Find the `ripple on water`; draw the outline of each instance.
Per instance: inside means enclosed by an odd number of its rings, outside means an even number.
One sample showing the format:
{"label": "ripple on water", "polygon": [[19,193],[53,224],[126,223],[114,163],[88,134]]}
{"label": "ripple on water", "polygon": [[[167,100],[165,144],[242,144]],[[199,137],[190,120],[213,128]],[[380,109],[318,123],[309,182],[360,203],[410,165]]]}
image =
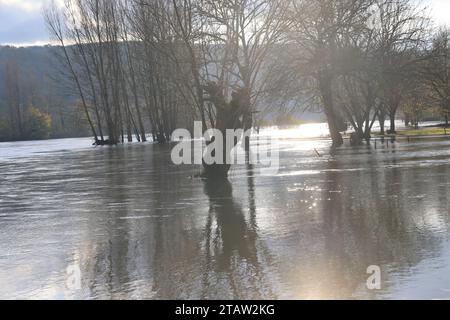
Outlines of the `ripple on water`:
{"label": "ripple on water", "polygon": [[[343,148],[331,156],[327,140],[302,141],[288,138],[280,142],[280,169],[277,174],[263,175],[257,167],[235,166],[228,182],[210,183],[193,178],[200,168],[168,166],[171,149],[146,144],[112,148],[86,148],[89,139],[74,140],[70,149],[64,141],[0,145],[0,298],[194,298],[348,298],[411,297],[439,298],[445,296],[450,285],[450,252],[449,248],[450,224],[448,201],[450,194],[450,141],[396,143],[395,148]],[[378,294],[364,290],[367,266],[376,264],[383,269],[383,289]],[[78,293],[67,290],[67,266],[79,266],[82,276],[82,290]],[[314,148],[322,155],[319,159]]]}

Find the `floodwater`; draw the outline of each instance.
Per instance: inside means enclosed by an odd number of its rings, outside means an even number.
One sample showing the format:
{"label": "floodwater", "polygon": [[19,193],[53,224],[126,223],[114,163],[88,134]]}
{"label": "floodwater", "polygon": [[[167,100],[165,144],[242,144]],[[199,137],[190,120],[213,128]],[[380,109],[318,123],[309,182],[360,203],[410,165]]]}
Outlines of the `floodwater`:
{"label": "floodwater", "polygon": [[[261,173],[258,166],[234,165],[228,182],[203,181],[195,176],[201,169],[197,166],[175,166],[170,163],[170,148],[148,144],[131,144],[115,147],[90,147],[90,139],[77,139],[0,144],[0,299],[319,299],[450,298],[450,139],[403,141],[355,148],[345,147],[332,154],[327,139],[297,140],[292,131],[281,132],[268,131],[261,133],[278,136],[280,171],[269,175]],[[371,290],[367,288],[368,266],[379,266],[381,273],[380,290]]]}

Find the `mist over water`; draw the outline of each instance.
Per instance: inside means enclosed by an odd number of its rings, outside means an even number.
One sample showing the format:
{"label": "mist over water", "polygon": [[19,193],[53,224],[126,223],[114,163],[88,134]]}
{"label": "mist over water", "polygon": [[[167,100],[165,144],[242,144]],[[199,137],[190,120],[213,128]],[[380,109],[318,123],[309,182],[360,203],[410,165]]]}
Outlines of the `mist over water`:
{"label": "mist over water", "polygon": [[[450,139],[404,141],[355,148],[345,147],[330,155],[329,141],[316,138],[308,140],[293,139],[288,131],[278,131],[281,170],[275,175],[261,175],[258,166],[233,166],[228,183],[201,180],[195,176],[202,170],[199,166],[174,166],[170,160],[170,147],[147,144],[129,144],[108,148],[90,148],[90,139],[61,140],[0,144],[0,298],[9,299],[133,298],[144,299],[313,299],[450,298],[450,220],[449,211],[450,187]],[[367,268],[376,264],[382,269],[382,290],[369,291],[366,286]],[[68,267],[81,270],[80,290],[70,287]],[[270,130],[261,134],[276,135]]]}

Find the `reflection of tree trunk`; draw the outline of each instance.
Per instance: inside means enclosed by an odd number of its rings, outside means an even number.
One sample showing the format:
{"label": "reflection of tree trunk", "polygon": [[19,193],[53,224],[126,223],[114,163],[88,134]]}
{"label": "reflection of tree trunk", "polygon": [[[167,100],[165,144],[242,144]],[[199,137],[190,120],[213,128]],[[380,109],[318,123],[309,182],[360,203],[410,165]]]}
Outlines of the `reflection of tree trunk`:
{"label": "reflection of tree trunk", "polygon": [[[207,164],[203,162],[204,171],[203,173],[203,177],[208,178],[226,178],[228,175],[230,168],[231,170],[231,165],[227,164]],[[226,152],[226,150],[223,151]],[[224,156],[225,158],[225,153]]]}
{"label": "reflection of tree trunk", "polygon": [[258,266],[256,255],[257,250],[254,236],[250,236],[251,231],[244,216],[242,208],[234,202],[232,191],[232,186],[228,180],[220,181],[208,179],[205,184],[205,192],[209,199],[212,210],[216,215],[217,225],[220,230],[221,240],[222,245],[219,252],[216,253],[219,265],[219,269],[224,270],[229,270],[232,257],[236,251],[242,257],[243,257],[254,266]]}
{"label": "reflection of tree trunk", "polygon": [[257,233],[256,232],[257,228],[256,215],[256,208],[255,189],[254,172],[254,168],[252,164],[248,163],[247,164],[247,176],[248,194],[250,221],[249,220],[250,226],[250,230],[255,238],[257,237]]}
{"label": "reflection of tree trunk", "polygon": [[334,147],[338,147],[343,145],[343,139],[341,134],[339,128],[338,122],[339,120],[334,109],[331,84],[331,79],[325,75],[320,77],[319,82],[321,92],[322,96],[324,109],[329,127],[330,133]]}
{"label": "reflection of tree trunk", "polygon": [[[248,208],[243,209],[240,202],[234,200],[232,184],[227,180],[219,180],[209,179],[205,181],[204,190],[209,200],[210,210],[205,232],[206,240],[206,247],[207,271],[203,282],[205,286],[212,287],[207,277],[211,271],[224,275],[223,281],[227,281],[230,289],[231,298],[242,299],[244,294],[249,299],[274,299],[275,296],[271,287],[272,283],[271,279],[266,279],[265,269],[272,264],[273,260],[266,246],[259,240],[256,213],[255,184],[253,166],[248,163],[247,168]],[[251,272],[252,276],[241,280],[241,273]],[[248,211],[248,220],[245,218]],[[253,288],[249,292],[248,288]]]}
{"label": "reflection of tree trunk", "polygon": [[[249,112],[248,112],[244,115],[243,119],[243,123],[244,131],[246,132],[250,130],[253,126],[253,115]],[[244,139],[245,139],[244,143],[245,147],[245,150],[248,154],[250,151],[250,142],[251,136],[249,135],[245,135]]]}

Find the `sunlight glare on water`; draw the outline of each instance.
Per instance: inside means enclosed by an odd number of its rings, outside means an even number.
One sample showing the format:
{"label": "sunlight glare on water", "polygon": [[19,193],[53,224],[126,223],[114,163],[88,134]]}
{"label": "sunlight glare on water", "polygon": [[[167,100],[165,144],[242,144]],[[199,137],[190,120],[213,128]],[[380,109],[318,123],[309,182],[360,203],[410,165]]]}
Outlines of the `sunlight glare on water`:
{"label": "sunlight glare on water", "polygon": [[265,135],[280,139],[298,139],[317,138],[321,138],[328,137],[329,135],[328,125],[325,123],[313,123],[309,124],[305,124],[298,126],[291,127],[280,130],[276,127],[265,128],[261,130],[261,135]]}

